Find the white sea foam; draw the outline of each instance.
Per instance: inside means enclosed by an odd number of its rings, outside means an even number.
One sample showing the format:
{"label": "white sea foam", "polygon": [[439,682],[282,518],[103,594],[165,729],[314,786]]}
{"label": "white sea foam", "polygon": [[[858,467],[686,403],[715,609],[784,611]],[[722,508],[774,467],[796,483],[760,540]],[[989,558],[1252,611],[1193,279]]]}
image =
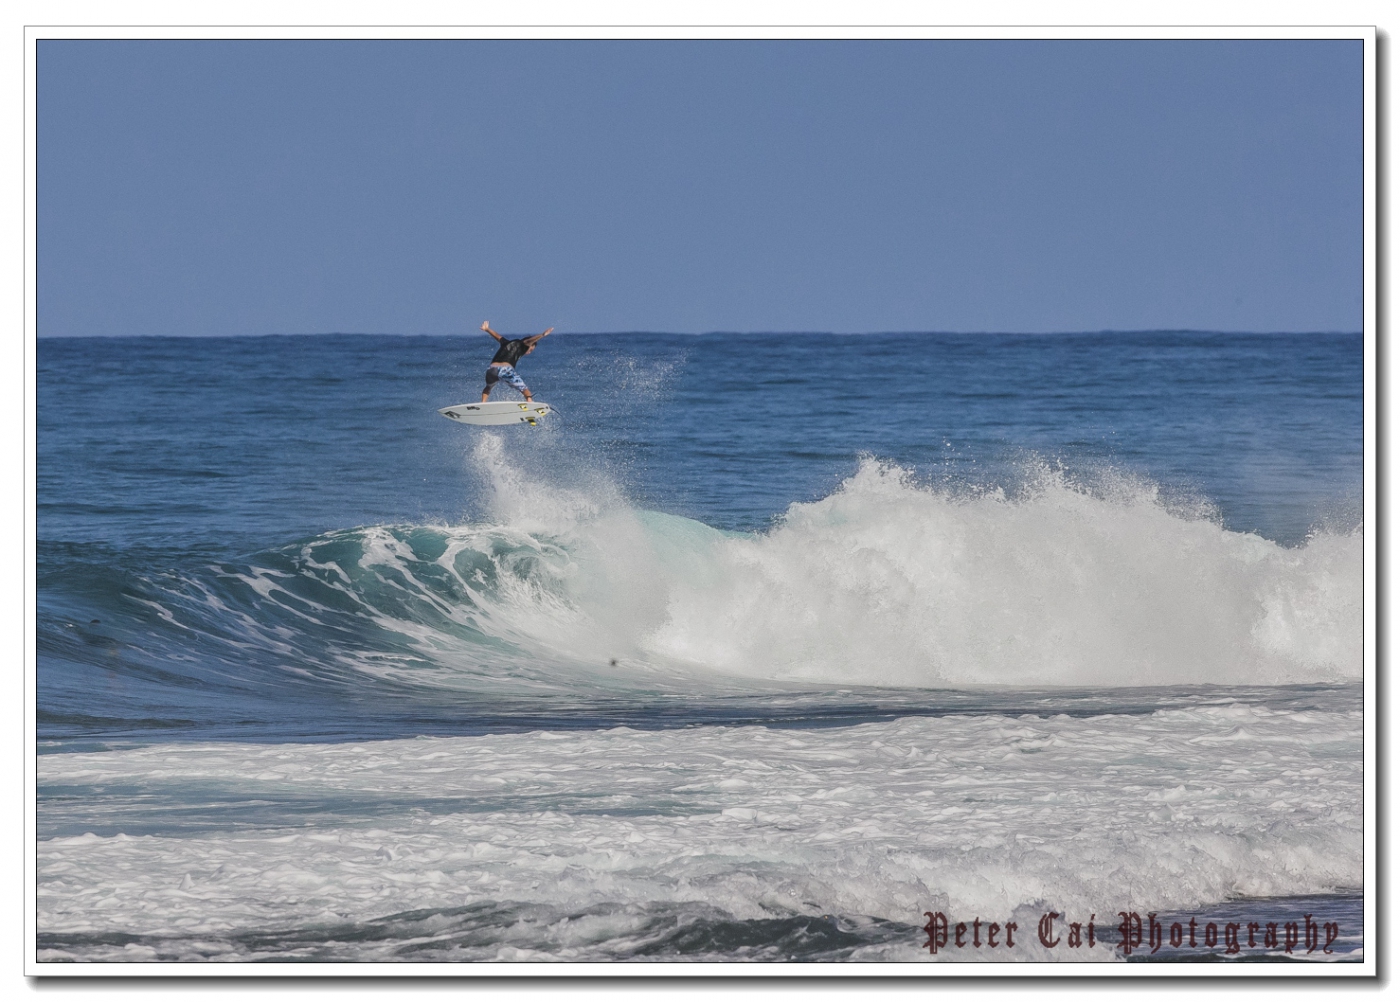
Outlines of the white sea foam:
{"label": "white sea foam", "polygon": [[1147,487],[1102,496],[1048,473],[1028,496],[1011,500],[999,492],[964,497],[919,486],[900,468],[869,461],[833,495],[813,504],[793,504],[782,524],[762,536],[717,542],[704,579],[671,581],[666,616],[644,640],[649,649],[725,672],[830,681],[907,685],[1000,683],[1098,685],[1312,681],[1360,677],[1362,648],[1361,536],[1319,536],[1296,550],[1171,510]]}
{"label": "white sea foam", "polygon": [[[344,926],[407,912],[491,905],[524,914],[453,950],[460,959],[598,959],[632,952],[657,908],[704,909],[737,921],[828,913],[847,921],[887,920],[917,927],[931,908],[957,918],[1020,922],[1027,959],[1108,959],[1109,952],[1038,951],[1030,930],[1046,909],[1111,923],[1118,910],[1194,909],[1235,896],[1299,895],[1359,886],[1362,873],[1361,714],[1344,707],[1298,711],[1224,703],[1136,716],[1055,717],[949,716],[817,730],[712,727],[459,737],[328,745],[173,745],[40,757],[39,784],[82,802],[81,822],[105,833],[44,839],[39,846],[39,931],[71,940],[83,933],[168,938],[165,951],[242,960],[271,948],[236,935]],[[361,960],[387,957],[412,936],[433,944],[420,915],[394,936],[345,938],[339,949]],[[854,959],[929,959],[913,927],[906,937],[864,948]],[[119,945],[93,940],[49,950],[48,958],[139,959]],[[172,831],[140,834],[165,817]]]}
{"label": "white sea foam", "polygon": [[923,487],[899,467],[868,459],[835,493],[813,504],[794,504],[776,527],[759,534],[721,533],[692,520],[633,510],[615,490],[559,490],[521,477],[487,439],[476,455],[495,487],[497,525],[453,530],[481,541],[484,535],[521,531],[531,538],[532,560],[499,564],[496,591],[476,597],[516,643],[591,663],[613,659],[766,680],[920,686],[992,684],[1110,686],[1197,683],[1281,683],[1360,678],[1362,657],[1362,536],[1320,533],[1295,549],[1223,527],[1201,513],[1166,503],[1151,485],[1125,480],[1088,489],[1053,471],[1042,471],[1034,487],[1014,496]]}

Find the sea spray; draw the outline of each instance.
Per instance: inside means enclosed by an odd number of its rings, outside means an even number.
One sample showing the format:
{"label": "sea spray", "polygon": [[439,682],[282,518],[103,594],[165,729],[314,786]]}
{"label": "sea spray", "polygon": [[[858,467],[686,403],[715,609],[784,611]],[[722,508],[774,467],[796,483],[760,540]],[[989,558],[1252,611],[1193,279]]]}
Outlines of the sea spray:
{"label": "sea spray", "polygon": [[1293,550],[1254,535],[1228,531],[1210,519],[1173,510],[1147,485],[1096,493],[1051,470],[1015,500],[996,490],[969,495],[919,486],[906,469],[868,459],[835,493],[813,504],[793,504],[780,524],[766,534],[718,541],[704,585],[672,581],[667,619],[648,638],[651,650],[715,670],[769,677],[886,685],[1045,684],[1111,686],[1192,683],[1278,683],[1358,678],[1361,670],[1362,536],[1320,534]]}
{"label": "sea spray", "polygon": [[[574,565],[565,585],[572,607],[587,611],[589,643],[573,649],[591,660],[607,645],[632,657],[757,679],[894,686],[1264,684],[1356,679],[1361,671],[1362,533],[1317,532],[1300,547],[1287,548],[1259,536],[1224,529],[1209,506],[1163,494],[1144,478],[1100,473],[1088,484],[1045,464],[1028,470],[1016,493],[919,484],[910,470],[868,457],[836,491],[817,502],[793,504],[778,524],[764,534],[721,533],[686,519],[632,510],[613,493],[596,503],[565,489],[553,503],[524,504],[523,525],[566,541]],[[504,493],[550,492],[538,483],[526,487],[495,446],[476,452]],[[571,641],[551,631],[550,647],[567,651]]]}

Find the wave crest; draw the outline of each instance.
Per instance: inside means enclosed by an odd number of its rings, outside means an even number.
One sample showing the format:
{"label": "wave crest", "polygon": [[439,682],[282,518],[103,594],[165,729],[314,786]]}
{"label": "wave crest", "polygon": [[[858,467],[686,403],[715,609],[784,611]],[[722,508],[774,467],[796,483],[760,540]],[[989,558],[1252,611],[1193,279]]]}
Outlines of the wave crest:
{"label": "wave crest", "polygon": [[1018,492],[928,486],[898,466],[868,458],[832,495],[795,505],[766,533],[727,533],[686,518],[630,508],[615,488],[558,490],[523,476],[485,436],[474,458],[495,486],[489,520],[464,526],[379,526],[339,531],[261,555],[250,565],[148,585],[137,599],[180,651],[190,650],[191,632],[221,663],[272,663],[304,676],[343,681],[369,676],[408,684],[526,692],[584,687],[626,692],[654,686],[816,685],[958,687],[987,685],[1096,687],[1327,682],[1358,679],[1362,668],[1362,535],[1321,532],[1297,548],[1225,529],[1202,508],[1165,501],[1152,484],[1121,477],[1086,486],[1055,470],[1041,470]]}

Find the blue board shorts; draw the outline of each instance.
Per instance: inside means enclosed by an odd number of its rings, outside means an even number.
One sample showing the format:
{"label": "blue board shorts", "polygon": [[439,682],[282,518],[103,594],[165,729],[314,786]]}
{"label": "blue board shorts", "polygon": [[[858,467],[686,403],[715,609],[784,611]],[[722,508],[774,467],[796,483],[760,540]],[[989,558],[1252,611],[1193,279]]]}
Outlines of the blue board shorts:
{"label": "blue board shorts", "polygon": [[488,389],[498,381],[504,381],[523,394],[530,392],[526,384],[516,371],[512,365],[495,365],[488,367],[485,379]]}

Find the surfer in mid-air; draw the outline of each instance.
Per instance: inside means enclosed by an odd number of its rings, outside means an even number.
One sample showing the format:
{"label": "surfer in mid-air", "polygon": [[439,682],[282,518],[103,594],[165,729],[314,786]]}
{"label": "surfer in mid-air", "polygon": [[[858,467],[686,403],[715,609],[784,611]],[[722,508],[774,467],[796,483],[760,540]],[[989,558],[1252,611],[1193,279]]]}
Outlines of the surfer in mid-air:
{"label": "surfer in mid-air", "polygon": [[514,367],[521,358],[533,351],[537,343],[555,328],[550,328],[538,335],[512,340],[507,339],[490,328],[489,321],[484,321],[480,328],[497,340],[500,345],[488,368],[485,378],[486,384],[481,396],[481,402],[486,403],[494,385],[500,381],[504,381],[522,393],[526,401],[533,401],[532,393]]}

